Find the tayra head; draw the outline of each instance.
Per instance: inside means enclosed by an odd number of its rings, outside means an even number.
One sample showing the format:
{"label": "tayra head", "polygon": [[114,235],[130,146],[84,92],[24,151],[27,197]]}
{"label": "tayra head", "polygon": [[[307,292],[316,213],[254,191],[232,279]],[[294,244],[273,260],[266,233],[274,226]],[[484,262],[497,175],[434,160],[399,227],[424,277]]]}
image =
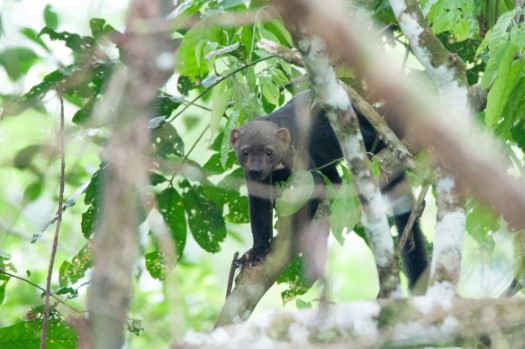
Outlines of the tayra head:
{"label": "tayra head", "polygon": [[230,141],[236,153],[237,158],[244,170],[247,177],[253,180],[259,181],[263,181],[269,177],[272,171],[282,164],[290,146],[290,134],[287,128],[279,128],[274,122],[257,120],[248,123],[241,127],[231,131],[230,136]]}

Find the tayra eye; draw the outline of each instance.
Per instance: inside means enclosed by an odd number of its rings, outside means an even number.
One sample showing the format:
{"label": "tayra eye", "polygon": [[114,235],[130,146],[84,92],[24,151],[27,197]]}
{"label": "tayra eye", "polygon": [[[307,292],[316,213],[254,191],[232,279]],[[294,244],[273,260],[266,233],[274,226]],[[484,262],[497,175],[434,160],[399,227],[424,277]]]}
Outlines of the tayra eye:
{"label": "tayra eye", "polygon": [[248,149],[242,149],[242,155],[247,156],[249,153]]}
{"label": "tayra eye", "polygon": [[268,156],[272,156],[274,152],[273,151],[272,149],[267,149],[266,151],[266,155]]}

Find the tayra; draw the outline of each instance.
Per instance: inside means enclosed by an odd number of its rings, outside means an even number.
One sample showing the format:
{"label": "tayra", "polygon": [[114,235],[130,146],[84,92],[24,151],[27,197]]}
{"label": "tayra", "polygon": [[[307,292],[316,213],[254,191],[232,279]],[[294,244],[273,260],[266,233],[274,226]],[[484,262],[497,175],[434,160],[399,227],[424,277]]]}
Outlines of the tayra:
{"label": "tayra", "polygon": [[[295,97],[283,107],[264,117],[259,118],[231,131],[230,141],[239,162],[244,170],[249,197],[250,220],[253,238],[253,246],[241,259],[241,264],[254,265],[261,261],[269,251],[273,235],[273,208],[276,195],[275,185],[288,179],[293,172],[298,170],[297,165],[312,171],[316,187],[325,185],[319,171],[334,184],[341,184],[341,178],[337,170],[337,164],[343,157],[341,147],[324,110],[311,103],[310,94],[304,93]],[[383,193],[389,196],[395,221],[398,231],[402,232],[407,223],[413,204],[413,199],[410,187],[407,183],[403,173],[389,182]],[[414,245],[407,243],[402,252],[405,269],[411,290],[426,268],[428,263],[423,235],[417,221],[412,228]],[[294,216],[292,229],[296,232],[306,227],[312,220],[319,204],[320,197],[314,194],[301,210]],[[361,129],[367,151],[375,153],[384,147],[370,123],[357,111]]]}

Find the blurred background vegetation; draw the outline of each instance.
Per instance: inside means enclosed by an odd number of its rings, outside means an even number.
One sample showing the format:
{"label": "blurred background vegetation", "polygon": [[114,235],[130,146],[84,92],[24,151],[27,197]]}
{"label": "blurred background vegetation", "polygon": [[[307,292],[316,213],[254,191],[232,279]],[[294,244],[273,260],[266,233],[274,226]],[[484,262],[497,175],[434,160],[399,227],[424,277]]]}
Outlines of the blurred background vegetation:
{"label": "blurred background vegetation", "polygon": [[[3,106],[0,124],[0,269],[10,275],[0,274],[0,347],[17,339],[20,348],[34,348],[33,338],[12,326],[40,318],[44,293],[34,285],[45,286],[54,229],[52,219],[57,211],[60,176],[60,162],[57,142],[60,108],[56,87],[87,66],[89,73],[80,83],[64,90],[65,106],[65,197],[75,203],[64,211],[51,289],[76,310],[62,304],[56,306],[60,319],[83,316],[90,279],[90,260],[83,253],[93,234],[98,209],[93,177],[101,167],[104,149],[110,135],[108,125],[93,115],[96,102],[104,99],[104,87],[122,57],[112,34],[125,32],[127,1],[75,1],[4,0],[0,4],[0,97]],[[289,36],[280,22],[273,20],[250,25],[224,28],[219,26],[174,30],[173,37],[182,41],[176,54],[175,73],[159,94],[159,104],[150,126],[157,139],[152,140],[159,165],[152,172],[151,190],[159,201],[164,190],[174,187],[181,195],[187,193],[189,184],[197,197],[182,202],[214,208],[201,214],[214,216],[224,227],[224,236],[217,235],[204,242],[198,233],[207,220],[185,214],[183,229],[169,224],[180,258],[175,266],[166,266],[159,253],[159,221],[171,219],[165,211],[149,208],[139,229],[141,254],[134,267],[134,283],[127,344],[129,348],[163,348],[189,331],[206,331],[211,329],[223,302],[231,260],[235,251],[245,252],[251,244],[243,187],[239,198],[227,190],[238,192],[239,183],[216,193],[215,185],[229,178],[239,178],[239,172],[222,133],[243,121],[270,112],[281,105],[300,89],[302,69],[274,57],[250,66],[255,61],[269,55],[254,45],[261,37],[291,47]],[[498,295],[505,290],[513,276],[511,241],[497,219],[471,203],[461,287],[462,295],[478,297]],[[364,241],[356,233],[348,232],[342,246],[331,236],[327,271],[330,287],[330,300],[337,302],[376,298],[378,288],[373,258]],[[477,7],[467,0],[445,12],[446,1],[436,1],[427,13],[432,28],[451,49],[469,59],[473,84],[477,83],[493,52],[474,55],[483,40],[475,15],[490,9]],[[179,13],[205,18],[213,14],[262,10],[265,1],[214,0],[210,1],[188,1],[178,4]],[[292,301],[283,304],[281,293],[295,287],[288,282],[274,286],[257,307],[255,316],[277,309],[316,306],[319,286],[293,293]],[[513,125],[520,120],[522,106],[508,105],[515,118],[499,136],[516,159],[514,171],[522,171],[523,153]],[[404,63],[405,49],[404,40],[385,33],[385,50],[392,54],[408,74],[421,74],[422,68],[412,56]],[[433,198],[430,192],[423,218],[423,229],[431,240],[435,221]],[[386,2],[378,1],[372,13],[383,24],[395,24]],[[488,26],[494,26],[502,15],[514,11],[514,4],[502,1]],[[202,173],[176,172],[180,163],[194,165]],[[206,91],[202,98],[179,115],[185,104]],[[462,16],[441,20],[441,15],[451,11]],[[236,69],[242,72],[215,85],[222,78]],[[353,74],[346,71],[341,76],[354,83]],[[94,47],[105,54],[93,59]],[[169,124],[160,133],[155,124]],[[70,348],[73,342],[52,348]],[[413,178],[417,193],[420,182]],[[356,1],[355,12],[362,4]]]}

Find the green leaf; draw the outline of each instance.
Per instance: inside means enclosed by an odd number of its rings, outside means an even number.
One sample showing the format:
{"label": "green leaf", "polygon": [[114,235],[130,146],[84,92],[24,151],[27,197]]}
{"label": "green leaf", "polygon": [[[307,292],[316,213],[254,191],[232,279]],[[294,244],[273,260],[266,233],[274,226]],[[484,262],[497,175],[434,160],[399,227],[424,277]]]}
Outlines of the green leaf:
{"label": "green leaf", "polygon": [[79,294],[78,295],[78,290],[71,287],[63,287],[56,291],[57,296],[58,295],[66,296],[68,299],[77,298]]}
{"label": "green leaf", "polygon": [[520,119],[519,122],[515,123],[512,128],[511,131],[512,137],[514,140],[518,145],[523,152],[525,152],[525,123],[523,119]]}
{"label": "green leaf", "polygon": [[[20,322],[7,327],[0,328],[0,348],[19,349],[38,348],[40,344],[42,325],[42,320],[37,320]],[[61,320],[53,319],[49,320],[47,334],[46,349],[76,349],[78,344],[78,336],[74,329]]]}
{"label": "green leaf", "polygon": [[2,304],[5,299],[5,293],[8,281],[10,280],[10,277],[6,275],[2,274],[0,274],[0,305]]}
{"label": "green leaf", "polygon": [[104,165],[100,165],[99,169],[93,174],[88,186],[86,189],[85,194],[84,203],[87,205],[91,205],[96,203],[98,199],[99,195],[99,188],[101,187],[101,183],[104,175]]}
{"label": "green leaf", "polygon": [[500,227],[499,222],[499,217],[495,215],[493,211],[487,207],[477,202],[472,201],[467,204],[467,211],[466,228],[469,234],[480,244],[486,247],[492,248],[495,245],[491,233],[498,231]]}
{"label": "green leaf", "polygon": [[72,122],[78,125],[81,125],[90,119],[94,107],[97,100],[96,95],[93,95],[92,97],[88,99],[86,103],[75,113],[72,119]]}
{"label": "green leaf", "polygon": [[99,208],[91,204],[86,211],[82,214],[81,219],[81,229],[83,236],[87,239],[91,239],[94,232],[95,227],[98,225],[99,221],[100,212]]}
{"label": "green leaf", "polygon": [[508,30],[516,14],[515,10],[512,10],[502,14],[498,19],[497,23],[491,28],[487,34],[487,36],[489,47],[492,50],[500,45],[505,44],[508,40],[509,36],[509,32]]}
{"label": "green leaf", "polygon": [[510,35],[510,42],[515,45],[519,47],[525,47],[525,30],[522,24],[522,22],[520,25],[514,26],[512,27]]}
{"label": "green leaf", "polygon": [[158,116],[162,116],[169,117],[175,109],[177,109],[181,105],[184,100],[183,98],[177,98],[170,95],[160,93],[155,99],[155,114]]}
{"label": "green leaf", "polygon": [[293,46],[292,42],[293,42],[290,34],[285,27],[282,21],[278,20],[271,20],[266,22],[259,28],[261,36],[289,47]]}
{"label": "green leaf", "polygon": [[184,204],[188,217],[190,229],[195,240],[204,250],[214,253],[220,251],[220,244],[226,236],[226,229],[224,220],[222,214],[222,210],[212,201],[203,195],[202,188],[192,186],[186,179],[179,184],[184,189],[183,198]]}
{"label": "green leaf", "polygon": [[225,203],[228,205],[229,211],[226,217],[230,222],[238,224],[249,223],[248,197],[244,196],[241,196],[239,192],[235,191],[228,191],[225,197]]}
{"label": "green leaf", "polygon": [[260,78],[260,84],[262,87],[262,94],[263,96],[267,101],[275,106],[276,106],[280,105],[279,100],[281,94],[279,90],[279,87],[274,83],[273,79],[272,79],[268,77],[264,78]]}
{"label": "green leaf", "polygon": [[43,15],[45,24],[48,27],[54,30],[56,30],[58,26],[58,16],[54,9],[53,9],[52,5],[49,4],[45,6]]}
{"label": "green leaf", "polygon": [[343,232],[346,227],[348,231],[352,231],[354,227],[359,221],[361,210],[360,203],[353,183],[346,181],[339,186],[338,190],[334,190],[332,185],[327,186],[328,197],[331,198],[330,213],[330,224],[333,235],[342,246],[344,242]]}
{"label": "green leaf", "polygon": [[34,51],[28,48],[22,47],[12,47],[6,49],[0,53],[0,63],[4,68],[7,74],[11,80],[16,81],[25,75],[26,75],[30,68],[35,64],[38,59],[38,57]]}
{"label": "green leaf", "polygon": [[286,188],[283,192],[281,197],[276,200],[275,207],[278,216],[289,216],[299,211],[311,197],[314,189],[314,179],[312,173],[308,171],[297,171],[291,175],[286,184]]}
{"label": "green leaf", "polygon": [[24,203],[32,202],[39,198],[42,192],[44,187],[44,183],[43,183],[41,178],[39,178],[34,181],[30,183],[25,187],[23,196],[24,198]]}
{"label": "green leaf", "polygon": [[211,114],[210,126],[210,130],[214,135],[219,125],[220,121],[230,102],[233,94],[233,89],[229,87],[226,81],[223,81],[217,86],[212,90],[212,102],[213,106]]}
{"label": "green leaf", "polygon": [[156,186],[157,185],[168,181],[169,180],[165,177],[155,172],[150,172],[150,183],[152,186]]}
{"label": "green leaf", "polygon": [[105,19],[97,18],[94,18],[90,19],[89,24],[93,37],[98,39],[102,36],[118,33],[111,25],[106,24],[106,20]]}
{"label": "green leaf", "polygon": [[176,253],[178,258],[181,258],[186,242],[186,221],[184,213],[184,203],[179,193],[173,187],[169,187],[156,196],[158,210],[163,217],[171,233],[176,246]]}
{"label": "green leaf", "polygon": [[165,124],[160,128],[156,129],[152,131],[152,139],[154,150],[155,156],[164,159],[168,159],[170,155],[174,155],[178,157],[184,157],[184,143],[182,139],[174,127],[170,124]]}
{"label": "green leaf", "polygon": [[55,41],[59,40],[64,42],[66,46],[72,50],[76,53],[83,53],[91,50],[95,42],[94,38],[86,36],[81,36],[77,34],[65,31],[63,32],[58,32],[49,27],[44,27],[39,34],[40,36],[44,35],[48,35],[50,39]]}
{"label": "green leaf", "polygon": [[[525,78],[521,77],[514,86],[512,91],[509,96],[502,114],[504,117],[501,123],[499,123],[496,130],[498,134],[506,139],[509,139],[509,131],[514,130],[517,123],[525,113]],[[515,137],[514,140],[518,140]]]}
{"label": "green leaf", "polygon": [[82,247],[77,254],[73,257],[71,261],[64,261],[61,265],[59,271],[59,285],[62,287],[66,287],[70,286],[74,284],[81,279],[85,277],[86,272],[93,266],[93,256],[90,242]]}
{"label": "green leaf", "polygon": [[305,267],[303,259],[299,257],[295,257],[292,261],[279,277],[278,276],[277,283],[280,284],[286,283],[289,288],[280,293],[284,304],[294,299],[298,296],[306,293],[313,284],[313,281],[308,281],[305,277]]}
{"label": "green leaf", "polygon": [[490,128],[497,124],[502,116],[502,113],[509,96],[521,74],[525,61],[525,60],[521,59],[515,62],[514,57],[519,48],[513,44],[509,44],[501,61],[498,70],[496,79],[488,94],[487,101],[487,105],[485,117],[485,125]]}
{"label": "green leaf", "polygon": [[296,305],[297,309],[311,309],[312,307],[312,302],[306,302],[303,300],[299,298],[297,298],[296,301]]}
{"label": "green leaf", "polygon": [[3,116],[9,116],[18,115],[27,109],[35,106],[44,97],[46,93],[55,88],[55,86],[63,80],[66,76],[64,69],[59,69],[45,76],[42,82],[34,86],[25,94],[19,98],[9,101],[4,107]]}
{"label": "green leaf", "polygon": [[481,88],[487,89],[492,83],[497,73],[498,69],[507,49],[510,44],[509,43],[499,46],[495,51],[491,51],[489,59],[481,80]]}
{"label": "green leaf", "polygon": [[225,43],[223,29],[217,26],[210,26],[198,25],[189,30],[184,37],[179,47],[177,55],[177,63],[176,70],[179,74],[194,78],[200,77],[206,75],[209,71],[207,64],[204,64],[204,56],[213,50],[213,46],[211,43],[221,44]]}
{"label": "green leaf", "polygon": [[44,41],[40,38],[38,34],[34,29],[27,27],[22,27],[24,28],[20,29],[20,33],[30,40],[37,44],[41,47],[47,52],[51,52],[49,48]]}
{"label": "green leaf", "polygon": [[163,258],[162,254],[159,250],[155,250],[155,251],[145,254],[145,264],[146,268],[150,274],[154,279],[160,280],[164,280],[169,270],[166,265],[165,259]]}

